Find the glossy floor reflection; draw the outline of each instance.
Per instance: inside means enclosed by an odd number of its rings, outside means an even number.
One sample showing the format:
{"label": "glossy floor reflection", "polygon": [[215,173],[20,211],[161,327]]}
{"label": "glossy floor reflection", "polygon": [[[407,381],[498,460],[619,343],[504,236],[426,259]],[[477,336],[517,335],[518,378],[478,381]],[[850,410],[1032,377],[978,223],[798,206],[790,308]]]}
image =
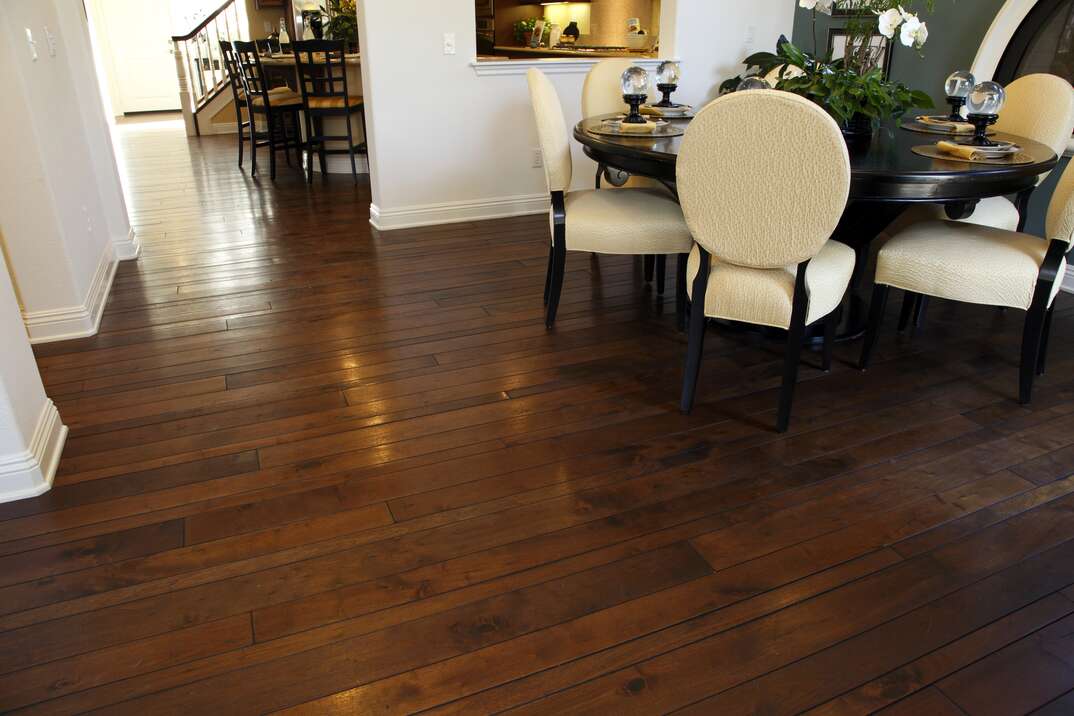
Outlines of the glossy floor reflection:
{"label": "glossy floor reflection", "polygon": [[840,345],[831,375],[804,366],[791,433],[772,432],[782,345],[740,335],[711,335],[693,416],[676,411],[684,342],[674,329],[672,296],[658,303],[632,260],[571,254],[557,329],[545,332],[540,301],[548,243],[546,216],[376,234],[368,225],[369,189],[341,176],[309,186],[282,162],[276,184],[238,172],[233,137],[188,139],[176,128],[148,122],[119,128],[122,167],[144,256],[121,266],[98,337],[38,347],[40,367],[71,433],[53,492],[0,508],[0,709],[69,714],[100,708],[112,713],[482,713],[516,708],[525,713],[861,713],[1070,713],[1074,702],[1074,383],[1070,353],[1074,301],[1061,297],[1050,368],[1030,409],[1015,403],[1020,314],[935,302],[924,330],[913,337],[887,334],[867,375],[850,368],[860,344]]}

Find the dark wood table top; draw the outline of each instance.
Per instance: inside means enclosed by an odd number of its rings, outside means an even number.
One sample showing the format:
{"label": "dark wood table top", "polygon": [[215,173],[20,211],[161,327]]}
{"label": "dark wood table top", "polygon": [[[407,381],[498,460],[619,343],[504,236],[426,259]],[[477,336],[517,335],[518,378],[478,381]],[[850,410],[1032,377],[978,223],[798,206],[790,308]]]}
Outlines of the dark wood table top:
{"label": "dark wood table top", "polygon": [[[938,160],[918,155],[911,150],[913,146],[935,143],[942,135],[920,133],[900,128],[895,121],[888,121],[877,130],[868,146],[851,151],[852,179],[851,200],[911,203],[949,203],[970,201],[987,197],[1015,194],[1035,185],[1039,175],[1053,169],[1059,159],[1050,147],[1028,139],[1000,133],[995,138],[1017,142],[1034,161],[1030,164],[1012,165],[985,165],[952,160]],[[673,182],[675,178],[675,166],[683,136],[658,138],[597,135],[588,131],[612,114],[582,120],[574,129],[574,137],[582,144],[587,155],[599,162],[636,174]],[[671,120],[677,124],[688,124],[690,120]]]}

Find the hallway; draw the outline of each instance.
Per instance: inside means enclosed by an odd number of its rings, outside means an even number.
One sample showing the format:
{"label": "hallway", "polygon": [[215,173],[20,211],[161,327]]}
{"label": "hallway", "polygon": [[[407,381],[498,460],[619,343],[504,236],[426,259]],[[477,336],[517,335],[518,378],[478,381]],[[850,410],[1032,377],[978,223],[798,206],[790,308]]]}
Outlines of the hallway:
{"label": "hallway", "polygon": [[71,431],[52,492],[0,506],[0,710],[150,714],[435,712],[614,713],[862,713],[1071,713],[1074,709],[1074,360],[1074,299],[1060,297],[1051,364],[1031,408],[1015,402],[1021,313],[934,302],[922,341],[888,331],[868,374],[851,368],[861,343],[839,346],[831,375],[803,366],[794,425],[785,436],[771,432],[783,344],[710,332],[695,413],[685,418],[676,409],[685,342],[675,330],[673,295],[656,300],[631,259],[571,255],[556,329],[545,331],[540,296],[547,260],[547,216],[378,233],[368,226],[369,187],[341,174],[311,185],[282,162],[276,183],[237,171],[233,136],[190,139],[167,122],[119,126],[116,142],[142,258],[120,264],[99,336],[35,347],[44,382]]}

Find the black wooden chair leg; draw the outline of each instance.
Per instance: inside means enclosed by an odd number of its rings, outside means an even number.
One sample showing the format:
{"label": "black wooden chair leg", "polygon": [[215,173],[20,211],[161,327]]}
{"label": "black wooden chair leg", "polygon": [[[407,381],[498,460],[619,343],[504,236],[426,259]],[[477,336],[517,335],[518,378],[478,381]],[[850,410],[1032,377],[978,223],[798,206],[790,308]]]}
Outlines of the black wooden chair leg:
{"label": "black wooden chair leg", "polygon": [[353,183],[358,184],[358,176],[356,164],[354,145],[352,134],[351,117],[350,113],[344,116],[347,126],[347,139],[348,151],[352,172]]}
{"label": "black wooden chair leg", "polygon": [[238,166],[241,170],[243,166],[245,137],[245,129],[241,117],[241,111],[237,105],[236,108],[236,112],[239,118],[238,123],[238,137],[239,141],[238,152]]}
{"label": "black wooden chair leg", "polygon": [[276,153],[277,149],[276,144],[276,118],[273,112],[267,113],[268,129],[267,133],[270,167],[270,180],[275,180],[276,174]]}
{"label": "black wooden chair leg", "polygon": [[307,112],[305,119],[306,137],[306,175],[308,184],[312,184],[313,178],[313,159],[315,148],[313,137],[313,129],[310,117]]}
{"label": "black wooden chair leg", "polygon": [[677,327],[680,332],[686,330],[687,306],[687,276],[688,254],[679,254],[677,258],[676,275],[676,315]]}
{"label": "black wooden chair leg", "polygon": [[923,325],[929,304],[929,297],[922,294],[918,294],[915,302],[913,322],[915,329],[920,329]]}
{"label": "black wooden chair leg", "polygon": [[798,264],[792,310],[785,353],[783,379],[780,393],[776,427],[778,433],[785,433],[789,426],[795,388],[797,381],[805,332],[808,303],[808,293],[806,287],[806,279],[808,267],[808,261]]}
{"label": "black wooden chair leg", "polygon": [[666,255],[661,254],[656,256],[656,263],[655,267],[656,275],[657,294],[661,296],[664,295],[666,279]]}
{"label": "black wooden chair leg", "polygon": [[897,330],[901,333],[908,327],[913,314],[916,301],[918,294],[909,291],[905,291],[903,297]]}
{"label": "black wooden chair leg", "polygon": [[[322,181],[327,178],[327,149],[325,140],[321,139],[318,143],[318,153],[319,165],[322,177]],[[324,121],[323,117],[317,117],[315,122],[319,136],[323,137],[325,133],[324,126]]]}
{"label": "black wooden chair leg", "polygon": [[254,116],[251,112],[250,119],[250,126],[251,163],[251,177],[255,176],[257,169],[257,141],[256,125]]}
{"label": "black wooden chair leg", "polygon": [[1054,312],[1054,305],[1046,312],[1043,328],[1036,371],[1038,376],[1045,375],[1047,354],[1049,344]]}
{"label": "black wooden chair leg", "polygon": [[288,167],[292,167],[291,154],[291,147],[292,141],[289,134],[288,127],[289,123],[288,118],[294,116],[290,113],[285,113],[280,115],[280,135],[283,142],[283,146],[286,163]]}
{"label": "black wooden chair leg", "polygon": [[871,298],[870,313],[863,349],[859,362],[859,368],[863,371],[867,369],[879,334],[886,308],[890,288],[883,284],[876,284]]}
{"label": "black wooden chair leg", "polygon": [[825,372],[831,372],[833,350],[835,339],[836,330],[838,323],[838,308],[824,319],[824,331],[822,353],[822,370]]}
{"label": "black wooden chair leg", "polygon": [[602,177],[605,170],[605,164],[598,164],[597,169],[595,180],[595,189],[601,189]]}
{"label": "black wooden chair leg", "polygon": [[1024,405],[1031,402],[1034,379],[1037,372],[1047,310],[1042,306],[1032,306],[1026,315],[1021,352],[1019,398],[1020,403]]}
{"label": "black wooden chair leg", "polygon": [[554,243],[553,252],[551,284],[547,306],[546,319],[546,327],[551,328],[554,324],[560,300],[565,270],[565,257],[566,253],[565,242],[562,238],[557,238]]}
{"label": "black wooden chair leg", "polygon": [[546,278],[544,290],[544,297],[543,302],[546,307],[549,301],[549,297],[552,280],[554,255],[554,246],[550,242],[549,247],[549,252],[546,273]]}
{"label": "black wooden chair leg", "polygon": [[650,283],[653,281],[655,268],[655,257],[652,255],[647,255],[643,257],[644,282]]}
{"label": "black wooden chair leg", "polygon": [[683,414],[688,414],[692,411],[703,353],[706,324],[705,305],[710,264],[710,256],[703,248],[700,252],[700,267],[694,282],[692,294],[687,355],[684,371],[684,378],[680,409]]}

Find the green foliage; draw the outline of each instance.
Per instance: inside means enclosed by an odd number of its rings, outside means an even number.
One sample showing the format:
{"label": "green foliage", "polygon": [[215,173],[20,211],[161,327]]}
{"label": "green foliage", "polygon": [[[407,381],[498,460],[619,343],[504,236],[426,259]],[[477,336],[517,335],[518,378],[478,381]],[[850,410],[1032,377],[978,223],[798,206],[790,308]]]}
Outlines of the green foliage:
{"label": "green foliage", "polygon": [[[538,18],[529,18],[517,21],[513,24],[513,28],[515,39],[520,45],[526,43],[526,34],[534,32]],[[544,27],[542,38],[542,42],[550,36],[550,24],[546,23]]]}
{"label": "green foliage", "polygon": [[324,25],[325,36],[332,39],[341,40],[354,44],[358,43],[358,30],[355,4],[354,0],[327,0],[327,10],[330,18]]}
{"label": "green foliage", "polygon": [[[762,52],[751,55],[745,61],[747,67],[759,69],[757,74],[764,76],[776,68],[783,68],[776,88],[805,97],[825,108],[838,121],[845,122],[857,115],[863,115],[876,120],[899,116],[913,107],[928,108],[934,106],[931,97],[923,92],[909,89],[903,84],[885,79],[883,70],[875,69],[860,73],[846,67],[843,59],[823,63],[787,41],[780,46],[777,53]],[[802,71],[801,76],[792,76],[786,67],[796,67]],[[720,90],[734,89],[728,85],[739,83],[737,78],[724,83]]]}

